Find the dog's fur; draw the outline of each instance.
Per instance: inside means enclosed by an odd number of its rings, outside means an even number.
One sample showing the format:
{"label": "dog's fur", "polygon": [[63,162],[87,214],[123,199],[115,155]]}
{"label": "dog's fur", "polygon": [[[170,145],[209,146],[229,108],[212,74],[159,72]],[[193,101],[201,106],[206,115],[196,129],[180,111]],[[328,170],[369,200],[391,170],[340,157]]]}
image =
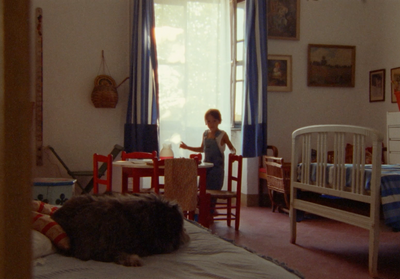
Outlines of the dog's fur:
{"label": "dog's fur", "polygon": [[141,256],[172,252],[189,241],[189,237],[186,233],[183,226],[183,216],[179,206],[153,194],[134,195],[105,194],[101,195],[84,195],[73,197],[51,216],[65,231],[71,240],[71,249],[66,253],[82,260],[92,259],[97,261],[112,262],[128,266],[142,266]]}

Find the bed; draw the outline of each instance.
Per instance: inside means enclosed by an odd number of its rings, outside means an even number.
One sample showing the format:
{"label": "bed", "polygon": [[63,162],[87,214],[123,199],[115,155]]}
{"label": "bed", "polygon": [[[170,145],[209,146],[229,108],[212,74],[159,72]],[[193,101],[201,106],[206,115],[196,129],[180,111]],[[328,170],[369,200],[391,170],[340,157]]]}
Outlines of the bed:
{"label": "bed", "polygon": [[[400,194],[400,187],[395,183],[400,181],[400,166],[381,166],[383,136],[378,131],[364,127],[345,125],[314,125],[295,130],[292,135],[292,153],[290,218],[291,242],[296,243],[298,213],[307,212],[353,225],[369,230],[369,272],[371,276],[377,276],[377,270],[381,210],[381,202],[383,205],[383,213],[386,224],[396,227],[400,224],[400,210],[396,195]],[[350,142],[352,147],[350,153],[345,151]]]}
{"label": "bed", "polygon": [[191,238],[189,245],[181,248],[173,253],[143,257],[144,267],[127,267],[116,264],[92,261],[83,261],[70,257],[66,257],[51,250],[46,252],[42,251],[47,256],[39,257],[34,261],[33,278],[38,279],[68,279],[113,278],[117,279],[132,278],[178,278],[227,278],[231,279],[238,278],[257,278],[286,279],[303,278],[301,274],[269,258],[260,256],[219,237],[210,233],[210,231],[191,221],[185,221],[185,227]]}

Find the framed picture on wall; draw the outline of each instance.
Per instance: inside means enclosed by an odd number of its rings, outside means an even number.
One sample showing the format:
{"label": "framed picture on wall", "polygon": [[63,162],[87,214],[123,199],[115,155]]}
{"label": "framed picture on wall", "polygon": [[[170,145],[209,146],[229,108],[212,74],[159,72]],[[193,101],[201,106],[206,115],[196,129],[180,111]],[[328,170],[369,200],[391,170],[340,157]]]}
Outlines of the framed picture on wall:
{"label": "framed picture on wall", "polygon": [[355,87],[355,46],[331,45],[309,44],[308,49],[308,86],[331,87]]}
{"label": "framed picture on wall", "polygon": [[385,99],[385,69],[382,69],[378,70],[370,71],[369,80],[369,101],[372,102],[377,102],[384,101]]}
{"label": "framed picture on wall", "polygon": [[296,40],[299,40],[300,37],[299,33],[300,27],[300,0],[268,0],[268,13],[267,17],[268,21],[268,38],[271,39]]}
{"label": "framed picture on wall", "polygon": [[396,104],[397,100],[395,93],[396,92],[400,91],[400,67],[396,68],[392,68],[391,71],[391,102]]}
{"label": "framed picture on wall", "polygon": [[268,91],[273,92],[288,92],[292,91],[292,55],[268,55]]}

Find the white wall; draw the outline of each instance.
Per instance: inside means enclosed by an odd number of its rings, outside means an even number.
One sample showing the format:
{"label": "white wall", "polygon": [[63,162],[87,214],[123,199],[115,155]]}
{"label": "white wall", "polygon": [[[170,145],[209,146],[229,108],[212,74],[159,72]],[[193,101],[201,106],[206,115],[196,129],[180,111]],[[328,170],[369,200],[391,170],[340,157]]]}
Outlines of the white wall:
{"label": "white wall", "polygon": [[[117,85],[129,75],[129,0],[69,0],[65,1],[45,0],[31,0],[32,18],[35,10],[39,6],[43,11],[43,142],[44,146],[51,145],[57,152],[71,170],[92,170],[92,155],[96,152],[105,154],[109,153],[115,144],[123,145],[123,130],[126,114],[127,104],[128,81],[118,88],[119,100],[116,108],[95,108],[91,101],[91,96],[96,76],[103,74],[111,75],[115,80]],[[34,176],[43,176],[47,177],[65,175],[63,167],[56,167],[57,160],[45,148],[44,153],[44,167],[35,167]],[[102,50],[104,50],[106,66],[104,72],[101,66]]]}
{"label": "white wall", "polygon": [[[366,126],[377,129],[386,137],[386,111],[398,111],[397,104],[391,103],[390,82],[390,68],[400,67],[400,57],[397,46],[399,41],[394,35],[400,20],[396,13],[400,5],[399,0],[301,0],[300,19],[300,40],[296,41],[286,40],[268,40],[268,54],[292,55],[293,69],[293,92],[268,92],[268,144],[278,146],[279,154],[286,161],[290,161],[291,155],[291,133],[296,129],[304,126],[318,124],[349,124]],[[355,88],[307,87],[307,66],[308,44],[349,45],[356,47],[356,63]],[[385,102],[369,103],[369,71],[386,68],[386,93]],[[253,171],[257,168],[258,160],[252,160],[247,163],[247,171],[244,177],[248,188],[243,191],[248,194],[258,194],[258,181],[257,174]]]}
{"label": "white wall", "polygon": [[[290,161],[291,147],[291,133],[297,128],[313,124],[340,123],[368,126],[379,130],[385,135],[386,111],[398,111],[397,104],[392,104],[390,98],[390,68],[400,67],[400,56],[398,52],[399,40],[396,35],[400,19],[396,13],[400,7],[400,1],[394,0],[301,0],[300,33],[300,41],[270,40],[268,44],[268,54],[292,55],[293,65],[293,92],[269,92],[268,97],[268,144],[276,145],[286,161]],[[44,59],[44,145],[52,145],[72,170],[90,170],[93,152],[108,153],[114,144],[123,144],[123,127],[125,119],[128,82],[118,89],[120,99],[116,109],[98,109],[93,106],[90,99],[94,79],[98,74],[101,58],[101,50],[105,51],[106,60],[111,74],[118,83],[128,76],[129,36],[129,0],[68,0],[64,1],[46,0],[32,0],[32,14],[36,7],[43,7]],[[307,87],[307,56],[308,44],[356,45],[356,76],[354,88]],[[369,71],[386,68],[386,102],[369,103]],[[246,161],[244,194],[257,194],[258,182],[256,170],[259,160]],[[58,168],[52,163],[54,158],[45,153],[45,167],[34,167],[35,176],[59,176]],[[234,143],[238,148],[240,136],[233,134]]]}
{"label": "white wall", "polygon": [[[363,1],[334,0],[305,1],[301,0],[301,8],[300,41],[269,40],[269,54],[281,54],[292,55],[293,63],[293,92],[270,92],[268,96],[268,144],[276,145],[279,149],[280,154],[288,161],[291,153],[291,133],[296,129],[307,125],[332,123],[362,125],[372,127],[385,133],[385,114],[387,110],[396,110],[398,105],[390,103],[390,68],[400,66],[398,55],[392,54],[390,59],[384,61],[388,54],[387,47],[392,48],[396,44],[383,38],[389,35],[391,39],[396,25],[387,18],[396,19],[394,12],[399,6],[400,2],[380,0],[376,1],[367,0]],[[307,58],[308,44],[349,45],[356,47],[356,63],[355,88],[307,87]],[[369,71],[386,68],[386,102],[369,103]]]}

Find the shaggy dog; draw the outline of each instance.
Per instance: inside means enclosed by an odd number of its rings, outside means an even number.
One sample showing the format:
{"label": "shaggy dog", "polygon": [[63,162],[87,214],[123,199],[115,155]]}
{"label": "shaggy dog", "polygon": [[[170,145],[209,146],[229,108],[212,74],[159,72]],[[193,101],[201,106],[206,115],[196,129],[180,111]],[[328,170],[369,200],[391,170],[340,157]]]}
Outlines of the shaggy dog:
{"label": "shaggy dog", "polygon": [[65,231],[71,240],[71,248],[66,254],[84,260],[94,260],[108,262],[114,262],[127,266],[142,266],[141,256],[172,252],[190,240],[183,227],[183,215],[179,206],[153,194],[136,194],[132,195],[104,194],[102,195],[83,195],[74,197],[67,201],[61,208],[54,212],[52,217]]}

